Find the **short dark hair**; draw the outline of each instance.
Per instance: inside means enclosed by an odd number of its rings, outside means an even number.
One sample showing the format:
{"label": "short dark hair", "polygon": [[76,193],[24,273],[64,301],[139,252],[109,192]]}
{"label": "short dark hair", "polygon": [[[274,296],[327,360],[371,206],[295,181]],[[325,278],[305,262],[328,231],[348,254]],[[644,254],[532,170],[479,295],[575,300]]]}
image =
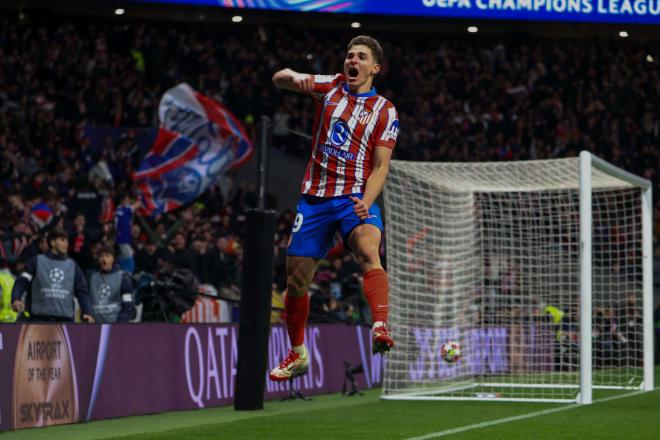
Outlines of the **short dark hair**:
{"label": "short dark hair", "polygon": [[47,237],[48,237],[48,241],[49,243],[54,240],[60,238],[68,238],[68,234],[64,230],[59,228],[55,228],[48,232]]}
{"label": "short dark hair", "polygon": [[371,51],[375,61],[378,64],[382,64],[384,57],[384,53],[382,48],[379,42],[374,38],[370,36],[366,35],[359,35],[350,40],[347,47],[347,51],[352,47],[358,45],[363,45],[368,47]]}
{"label": "short dark hair", "polygon": [[113,247],[109,245],[104,245],[100,247],[97,253],[97,255],[105,254],[109,254],[113,256],[114,258],[115,254],[115,251]]}

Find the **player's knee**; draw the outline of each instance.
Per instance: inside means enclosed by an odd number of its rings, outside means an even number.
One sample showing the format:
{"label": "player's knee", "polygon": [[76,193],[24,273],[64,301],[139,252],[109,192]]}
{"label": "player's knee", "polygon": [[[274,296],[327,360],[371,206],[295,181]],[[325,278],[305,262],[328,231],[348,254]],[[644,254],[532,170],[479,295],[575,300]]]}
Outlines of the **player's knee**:
{"label": "player's knee", "polygon": [[366,246],[361,246],[355,251],[355,255],[358,262],[362,267],[366,265],[371,266],[380,265],[380,258],[377,246]]}
{"label": "player's knee", "polygon": [[306,283],[304,279],[299,273],[288,274],[287,281],[287,294],[294,296],[301,296],[306,292],[307,288]]}

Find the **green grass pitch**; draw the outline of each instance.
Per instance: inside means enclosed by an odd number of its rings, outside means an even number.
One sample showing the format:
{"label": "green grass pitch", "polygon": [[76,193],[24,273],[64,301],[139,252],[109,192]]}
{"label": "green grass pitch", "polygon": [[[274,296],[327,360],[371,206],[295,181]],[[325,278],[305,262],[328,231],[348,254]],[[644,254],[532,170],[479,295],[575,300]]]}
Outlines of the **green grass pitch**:
{"label": "green grass pitch", "polygon": [[[108,439],[138,440],[227,439],[359,439],[423,439],[440,438],[463,439],[656,439],[660,438],[660,388],[652,392],[640,393],[594,390],[594,404],[585,406],[565,404],[440,401],[433,402],[385,401],[379,399],[380,390],[369,390],[362,396],[345,397],[338,395],[315,396],[312,401],[267,402],[263,411],[237,412],[231,407],[227,407],[178,412],[100,421],[89,423],[19,431],[0,434],[0,440],[28,439],[33,440],[48,439],[85,440]],[[656,368],[656,378],[660,378],[660,368]]]}

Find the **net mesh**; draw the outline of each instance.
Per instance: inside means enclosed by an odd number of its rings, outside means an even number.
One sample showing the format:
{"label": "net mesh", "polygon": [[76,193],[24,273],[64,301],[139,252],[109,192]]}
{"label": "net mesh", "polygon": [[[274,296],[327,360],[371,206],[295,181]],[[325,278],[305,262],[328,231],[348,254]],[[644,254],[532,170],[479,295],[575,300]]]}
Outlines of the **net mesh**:
{"label": "net mesh", "polygon": [[[394,396],[575,400],[579,390],[579,159],[561,159],[545,161],[489,163],[447,163],[393,162],[385,191],[387,249],[391,307],[390,322],[396,345],[388,357],[383,393]],[[593,169],[593,375],[594,386],[639,386],[642,378],[642,286],[640,190],[620,180]],[[449,340],[461,343],[463,358],[452,365],[440,359],[440,346]]]}

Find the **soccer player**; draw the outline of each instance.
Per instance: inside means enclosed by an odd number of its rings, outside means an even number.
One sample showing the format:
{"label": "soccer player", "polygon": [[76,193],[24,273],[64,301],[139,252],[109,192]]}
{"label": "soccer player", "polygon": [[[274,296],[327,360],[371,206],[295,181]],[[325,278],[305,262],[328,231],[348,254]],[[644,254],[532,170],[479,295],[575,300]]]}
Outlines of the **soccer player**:
{"label": "soccer player", "polygon": [[378,94],[372,86],[374,78],[380,71],[384,53],[377,40],[368,36],[357,36],[349,42],[342,73],[334,75],[311,75],[284,69],[274,73],[273,82],[277,87],[311,95],[315,102],[315,113],[311,156],[302,185],[302,192],[292,230],[287,259],[287,292],[285,298],[285,319],[292,348],[281,364],[270,372],[270,378],[275,381],[281,381],[304,374],[307,370],[309,361],[304,342],[305,325],[309,314],[309,297],[307,291],[319,262],[331,248],[336,231],[340,233],[344,242],[353,252],[364,274],[364,292],[373,316],[372,339],[374,353],[385,353],[395,344],[388,333],[387,323],[388,309],[388,280],[379,258],[379,248],[383,226],[379,208],[374,203],[381,191],[389,171],[389,164],[399,129],[398,115],[392,103]]}

